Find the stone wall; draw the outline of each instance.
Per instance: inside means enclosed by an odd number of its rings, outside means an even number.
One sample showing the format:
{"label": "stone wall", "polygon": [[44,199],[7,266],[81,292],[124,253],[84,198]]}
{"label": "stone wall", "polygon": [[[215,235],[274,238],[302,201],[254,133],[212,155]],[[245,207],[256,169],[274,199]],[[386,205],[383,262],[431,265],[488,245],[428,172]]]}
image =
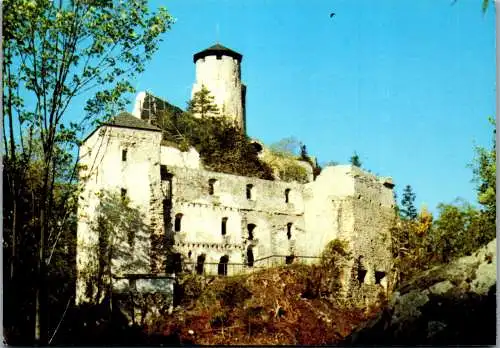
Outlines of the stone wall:
{"label": "stone wall", "polygon": [[[134,269],[132,273],[163,273],[174,258],[191,271],[195,268],[200,256],[204,256],[204,272],[215,274],[219,272],[219,263],[225,255],[230,266],[227,270],[228,275],[248,270],[248,262],[254,259],[254,267],[269,265],[258,260],[274,255],[319,256],[328,242],[334,239],[342,239],[348,242],[352,258],[341,275],[345,291],[355,297],[365,296],[372,297],[381,288],[387,288],[387,277],[391,269],[390,228],[395,214],[391,179],[377,177],[353,166],[345,165],[326,167],[314,181],[304,184],[265,180],[208,171],[203,169],[195,149],[184,153],[176,148],[161,146],[161,132],[114,127],[102,127],[87,139],[81,150],[80,164],[88,166],[81,174],[85,184],[78,228],[78,270],[83,272],[98,256],[89,251],[98,241],[98,236],[89,227],[100,199],[95,194],[103,189],[119,191],[124,190],[132,205],[144,214],[147,231],[141,231],[147,238],[135,244],[132,260],[114,260],[113,273],[120,273],[124,264],[136,262],[136,258],[148,260],[147,267]],[[83,278],[79,276],[79,295],[83,294]]]}
{"label": "stone wall", "polygon": [[[356,167],[348,165],[340,165],[331,167],[326,167],[314,182],[305,185],[304,199],[305,203],[305,226],[308,233],[313,234],[314,238],[308,239],[307,249],[318,255],[326,244],[333,239],[347,240],[351,254],[351,258],[342,274],[342,282],[344,286],[344,292],[351,295],[357,302],[362,301],[364,297],[369,297],[369,301],[376,295],[381,286],[386,289],[388,276],[392,268],[391,245],[390,229],[394,218],[394,202],[392,188],[392,183],[388,178],[381,179]],[[378,285],[371,289],[370,285]]]}
{"label": "stone wall", "polygon": [[[206,254],[205,263],[218,263],[223,255],[228,255],[230,263],[247,263],[248,248],[252,249],[254,260],[271,255],[289,255],[293,252],[297,255],[307,252],[299,241],[307,238],[304,230],[302,188],[300,184],[264,180],[214,172],[171,166],[167,165],[167,169],[172,175],[172,206],[170,217],[172,225],[176,251],[182,254],[185,261],[196,262],[198,255]],[[175,231],[175,216],[180,217],[180,231]],[[250,237],[248,226],[254,224]],[[247,197],[247,185],[251,185],[249,192]],[[216,267],[211,267],[213,272]]]}

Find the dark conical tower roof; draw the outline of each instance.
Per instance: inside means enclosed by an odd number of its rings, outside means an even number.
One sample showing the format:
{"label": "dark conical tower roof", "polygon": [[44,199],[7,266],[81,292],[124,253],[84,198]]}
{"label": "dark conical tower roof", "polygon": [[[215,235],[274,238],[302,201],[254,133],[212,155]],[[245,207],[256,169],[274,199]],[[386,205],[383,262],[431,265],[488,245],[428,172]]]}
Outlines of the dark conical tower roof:
{"label": "dark conical tower roof", "polygon": [[214,55],[218,56],[222,56],[223,55],[232,57],[238,60],[238,62],[241,62],[242,58],[241,54],[230,49],[218,43],[210,47],[195,54],[194,54],[193,58],[193,62],[196,63],[197,60],[204,57]]}

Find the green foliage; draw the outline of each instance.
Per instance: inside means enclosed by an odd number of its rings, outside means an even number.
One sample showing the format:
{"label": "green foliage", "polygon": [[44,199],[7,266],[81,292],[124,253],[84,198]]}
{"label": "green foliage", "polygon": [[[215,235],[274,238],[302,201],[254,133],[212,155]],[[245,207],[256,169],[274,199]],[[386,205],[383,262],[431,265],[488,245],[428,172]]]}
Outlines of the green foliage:
{"label": "green foliage", "polygon": [[210,95],[205,93],[203,89],[195,94],[190,105],[190,110],[202,110],[198,112],[206,112],[206,117],[198,118],[194,117],[189,111],[182,114],[164,114],[159,117],[160,121],[159,125],[163,130],[163,140],[177,144],[181,150],[185,151],[191,146],[196,148],[205,166],[210,170],[233,174],[249,176],[272,180],[273,178],[271,169],[264,163],[260,161],[254,147],[247,136],[238,128],[223,117],[208,117],[212,107],[203,103],[210,103]]}
{"label": "green foliage", "polygon": [[[31,142],[35,134],[40,140],[39,162],[35,163],[40,180],[36,199],[31,199],[26,211],[31,213],[29,220],[37,240],[30,238],[31,245],[25,246],[36,254],[37,258],[32,261],[30,275],[38,281],[34,285],[38,305],[35,314],[35,340],[42,345],[48,344],[48,331],[45,320],[48,316],[47,278],[51,271],[45,261],[53,258],[62,235],[61,226],[65,226],[69,215],[73,213],[74,199],[69,199],[68,193],[60,194],[60,188],[71,188],[76,178],[76,159],[70,154],[80,143],[78,138],[88,125],[96,123],[114,114],[128,103],[127,97],[133,90],[130,79],[144,71],[145,64],[157,49],[161,34],[174,22],[163,7],[155,13],[150,13],[145,0],[118,1],[110,0],[79,1],[23,0],[5,0],[3,4],[3,91],[3,140],[9,196],[12,200],[12,210],[6,211],[4,222],[8,221],[10,225],[4,239],[11,240],[11,265],[14,269],[19,266],[16,261],[20,245],[19,238],[24,232],[20,223],[19,208],[24,205],[19,195],[25,180],[22,168],[30,168],[34,148]],[[67,111],[76,96],[89,96],[85,106],[85,115],[70,123],[66,118]],[[14,278],[14,271],[9,275]]]}
{"label": "green foliage", "polygon": [[284,181],[289,182],[295,181],[299,183],[306,183],[308,180],[308,174],[306,169],[297,163],[293,162],[289,162],[278,169],[278,174],[280,179]]}
{"label": "green foliage", "polygon": [[478,202],[484,207],[485,213],[493,224],[496,218],[496,135],[495,120],[491,117],[489,120],[493,127],[493,144],[490,150],[480,147],[476,147],[476,157],[474,160],[472,167],[474,178],[474,180],[477,184],[477,188]]}
{"label": "green foliage", "polygon": [[415,200],[416,196],[411,186],[410,185],[406,185],[403,192],[403,196],[401,202],[401,206],[400,213],[402,218],[408,220],[414,220],[416,219],[418,214],[417,211],[416,207],[414,205]]}
{"label": "green foliage", "polygon": [[354,153],[350,159],[350,163],[354,166],[360,167],[361,169],[362,163],[359,156],[355,151]]}
{"label": "green foliage", "polygon": [[[121,193],[103,190],[97,194],[99,200],[99,204],[96,209],[96,217],[90,224],[91,230],[98,235],[98,244],[85,251],[94,257],[90,262],[87,269],[81,271],[87,274],[87,295],[95,303],[99,303],[104,295],[109,293],[109,277],[111,273],[115,274],[134,273],[149,266],[149,259],[136,257],[142,253],[134,253],[136,244],[142,245],[149,240],[149,230],[145,222],[145,216],[140,210],[130,205],[129,198],[122,199]],[[111,269],[111,260],[120,261]]]}
{"label": "green foliage", "polygon": [[469,255],[475,250],[491,241],[496,236],[495,225],[489,220],[487,215],[479,211],[465,201],[458,204],[453,205],[447,204],[441,204],[438,206],[439,212],[439,218],[435,221],[430,243],[436,257],[439,262],[448,262],[454,258]]}
{"label": "green foliage", "polygon": [[308,182],[308,172],[306,168],[301,165],[299,161],[303,161],[309,163],[313,169],[316,165],[308,155],[304,145],[294,137],[291,137],[282,139],[278,142],[273,144],[269,147],[270,153],[266,155],[267,159],[266,162],[273,168],[281,180],[288,182],[292,182],[295,181],[300,183],[304,183]]}
{"label": "green foliage", "polygon": [[178,281],[178,285],[180,289],[176,302],[181,304],[182,306],[189,307],[199,298],[202,293],[204,289],[204,277],[194,274],[185,273],[180,276]]}
{"label": "green foliage", "polygon": [[[328,294],[336,293],[341,288],[341,284],[340,280],[342,268],[345,262],[352,257],[351,253],[348,250],[348,243],[342,240],[334,239],[327,244],[321,254],[320,263],[320,268],[316,274],[317,278],[319,274],[319,283],[315,289],[319,296],[321,293]],[[323,285],[323,290],[319,287]]]}
{"label": "green foliage", "polygon": [[188,102],[188,107],[187,109],[191,114],[200,116],[201,118],[205,118],[209,116],[217,116],[219,113],[218,107],[214,104],[214,98],[209,91],[203,84],[201,90],[195,93],[192,100]]}
{"label": "green foliage", "polygon": [[273,144],[269,147],[272,152],[283,157],[294,157],[294,158],[299,156],[299,152],[302,144],[299,140],[294,137],[287,137],[289,138],[284,138]]}
{"label": "green foliage", "polygon": [[348,251],[348,243],[345,241],[334,239],[327,244],[322,252],[321,257],[321,265],[326,268],[332,267],[336,265],[340,259],[350,257],[350,253]]}

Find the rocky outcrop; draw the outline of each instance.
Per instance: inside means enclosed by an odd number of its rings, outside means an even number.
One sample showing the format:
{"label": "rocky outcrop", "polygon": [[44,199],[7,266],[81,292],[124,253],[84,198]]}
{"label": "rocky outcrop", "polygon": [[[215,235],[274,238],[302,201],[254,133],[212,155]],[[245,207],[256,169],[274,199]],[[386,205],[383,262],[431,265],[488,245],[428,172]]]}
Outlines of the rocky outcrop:
{"label": "rocky outcrop", "polygon": [[446,344],[467,344],[494,345],[496,336],[496,239],[471,255],[460,258],[447,265],[437,267],[425,272],[402,286],[393,295],[388,306],[375,319],[362,325],[340,345],[375,344],[389,345]]}

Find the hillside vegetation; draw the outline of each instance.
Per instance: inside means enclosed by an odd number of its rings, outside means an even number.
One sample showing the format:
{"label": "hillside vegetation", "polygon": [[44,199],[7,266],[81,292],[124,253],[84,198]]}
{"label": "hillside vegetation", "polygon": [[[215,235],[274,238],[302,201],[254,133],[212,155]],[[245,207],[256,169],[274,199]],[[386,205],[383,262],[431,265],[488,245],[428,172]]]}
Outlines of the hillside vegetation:
{"label": "hillside vegetation", "polygon": [[223,344],[256,344],[261,345],[294,344],[306,345],[338,342],[345,338],[362,322],[373,317],[377,312],[377,306],[368,309],[350,308],[328,295],[329,291],[324,278],[323,270],[319,266],[296,265],[269,269],[248,275],[216,279],[206,285],[201,278],[190,278],[190,296],[194,295],[191,288],[203,287],[196,292],[195,298],[186,297],[181,307],[177,307],[173,314],[159,319],[154,326],[147,327],[148,334],[161,334],[165,336],[177,335],[180,342],[206,345]]}

